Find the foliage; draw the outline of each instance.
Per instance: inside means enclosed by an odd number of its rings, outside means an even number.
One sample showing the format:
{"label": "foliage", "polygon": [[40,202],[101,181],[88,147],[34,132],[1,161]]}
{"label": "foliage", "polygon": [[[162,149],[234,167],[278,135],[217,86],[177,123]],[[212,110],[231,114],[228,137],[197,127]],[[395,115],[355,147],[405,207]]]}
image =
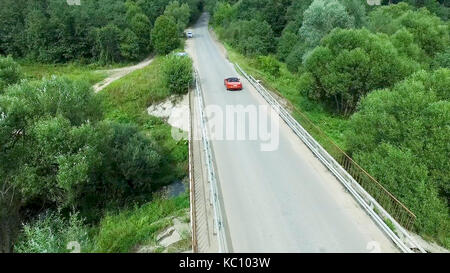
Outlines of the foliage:
{"label": "foliage", "polygon": [[100,53],[99,60],[104,63],[110,63],[118,61],[120,57],[120,40],[121,32],[114,24],[110,24],[101,28],[96,31],[96,38],[98,49]]}
{"label": "foliage", "polygon": [[177,26],[172,17],[166,16],[164,15],[157,18],[155,25],[152,31],[152,42],[154,46],[156,53],[163,55],[167,54],[178,47],[180,44],[178,31]]}
{"label": "foliage", "polygon": [[449,36],[448,25],[439,18],[431,13],[426,9],[414,10],[404,2],[397,5],[384,6],[369,13],[369,28],[373,31],[382,32],[391,35],[404,27],[413,37],[413,42],[417,44],[424,52],[428,57],[433,57],[438,53],[444,51],[449,42]]}
{"label": "foliage", "polygon": [[354,27],[354,18],[348,14],[344,5],[336,0],[327,1],[323,0],[314,0],[305,12],[302,26],[299,33],[301,37],[308,47],[312,48],[318,45],[321,39],[333,29],[336,28],[349,28]]}
{"label": "foliage", "polygon": [[228,26],[232,19],[235,12],[234,13],[234,8],[228,3],[218,1],[214,9],[214,13],[212,19],[212,23],[216,25],[217,26]]}
{"label": "foliage", "polygon": [[174,94],[182,94],[187,93],[189,88],[192,85],[193,77],[192,60],[185,56],[170,55],[166,57],[164,67],[163,65],[162,75],[169,91]]}
{"label": "foliage", "polygon": [[278,42],[277,55],[278,59],[282,61],[286,61],[287,58],[297,44],[299,39],[299,38],[297,34],[290,31],[285,31],[280,38]]}
{"label": "foliage", "polygon": [[306,45],[302,42],[298,42],[294,47],[287,57],[285,62],[289,71],[294,73],[297,72],[302,65],[303,63],[303,59],[308,49]]}
{"label": "foliage", "polygon": [[449,97],[450,69],[441,69],[434,72],[419,71],[407,79],[397,84],[391,89],[378,90],[371,93],[361,101],[358,112],[352,116],[346,136],[347,147],[357,161],[406,204],[419,217],[415,227],[422,233],[431,236],[448,246],[448,213],[447,209],[450,193],[448,173],[450,172],[450,166],[447,159],[450,155],[450,150],[446,140],[450,138],[450,124],[448,118],[450,111]]}
{"label": "foliage", "polygon": [[4,57],[0,56],[0,94],[2,93],[4,88],[5,88],[9,85],[17,83],[22,77],[23,77],[21,68],[10,56],[6,57]]}
{"label": "foliage", "polygon": [[262,22],[255,19],[249,21],[245,20],[235,21],[231,23],[229,27],[225,29],[223,34],[224,38],[228,41],[241,52],[249,56],[267,55],[269,53],[275,51],[275,40],[273,36],[273,32],[269,24],[265,21]]}
{"label": "foliage", "polygon": [[[84,0],[81,6],[68,5],[64,0],[44,0],[40,1],[28,0],[1,0],[0,5],[0,54],[16,57],[25,57],[34,61],[49,63],[62,63],[70,61],[97,62],[112,62],[134,60],[150,53],[152,49],[150,34],[152,27],[159,16],[163,14],[169,4],[173,6],[169,0]],[[188,13],[187,20],[192,21],[198,17],[202,6],[200,0],[178,0],[179,4],[183,11],[183,22],[186,23],[186,13]],[[177,17],[179,13],[173,15]]]}
{"label": "foliage", "polygon": [[337,113],[350,114],[355,108],[360,98],[372,90],[387,87],[402,79],[419,68],[415,62],[402,58],[386,36],[379,34],[373,34],[366,30],[346,30],[336,29],[321,41],[321,45],[313,50],[305,60],[305,68],[314,80],[311,90],[308,94],[311,98],[318,99],[331,105]]}
{"label": "foliage", "polygon": [[280,65],[278,61],[272,56],[259,56],[257,59],[257,66],[263,71],[275,77],[279,76],[280,74]]}
{"label": "foliage", "polygon": [[171,16],[176,23],[177,25],[178,31],[179,33],[183,33],[189,22],[190,18],[190,9],[187,3],[181,4],[177,1],[173,1],[168,5],[167,6],[164,12],[164,15],[169,16]]}
{"label": "foliage", "polygon": [[139,52],[140,54],[140,46],[139,39],[135,33],[129,29],[126,29],[122,34],[120,46],[120,54],[125,58],[129,60],[136,60],[140,57]]}

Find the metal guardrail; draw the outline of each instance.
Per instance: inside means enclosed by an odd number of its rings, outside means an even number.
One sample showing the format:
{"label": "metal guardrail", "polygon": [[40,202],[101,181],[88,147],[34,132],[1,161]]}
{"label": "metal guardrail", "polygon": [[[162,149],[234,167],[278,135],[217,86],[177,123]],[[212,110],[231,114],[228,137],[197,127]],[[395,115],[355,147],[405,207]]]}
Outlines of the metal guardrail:
{"label": "metal guardrail", "polygon": [[[336,145],[330,141],[327,150],[319,144],[279,102],[256,80],[252,76],[247,74],[238,64],[235,64],[238,70],[255,88],[294,132],[309,148],[319,159],[339,180],[380,227],[396,244],[403,252],[415,252],[413,251],[426,252],[423,248],[412,239],[407,230],[405,230],[399,222],[403,224],[407,227],[411,226],[416,216],[411,212],[379,183],[365,171]],[[395,232],[386,224],[385,220],[389,220],[395,228]],[[318,129],[310,120],[303,116],[304,121],[308,121],[313,128]],[[392,213],[397,218],[395,219],[389,214]]]}
{"label": "metal guardrail", "polygon": [[224,227],[224,223],[221,211],[221,207],[219,199],[216,177],[213,162],[212,151],[209,140],[207,126],[206,127],[207,121],[206,116],[204,110],[204,104],[199,77],[197,72],[195,72],[195,84],[196,86],[195,91],[200,118],[202,137],[203,147],[205,155],[207,172],[208,176],[208,180],[210,185],[211,198],[214,212],[214,222],[218,240],[219,252],[224,253],[229,251],[227,243],[226,238]]}
{"label": "metal guardrail", "polygon": [[195,191],[194,174],[193,151],[192,152],[193,146],[193,128],[192,124],[193,120],[192,105],[191,93],[190,89],[188,94],[189,102],[189,110],[190,108],[189,119],[188,145],[189,157],[189,176],[190,198],[190,216],[191,220],[192,244],[192,252],[194,253],[198,252],[197,236],[196,219],[196,215],[195,206],[196,208],[195,199]]}

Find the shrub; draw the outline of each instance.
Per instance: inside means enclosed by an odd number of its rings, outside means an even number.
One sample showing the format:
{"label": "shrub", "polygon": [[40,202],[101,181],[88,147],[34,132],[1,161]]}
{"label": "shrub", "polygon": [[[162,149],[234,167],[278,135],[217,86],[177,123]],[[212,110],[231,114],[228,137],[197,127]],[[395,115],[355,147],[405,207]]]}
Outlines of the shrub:
{"label": "shrub", "polygon": [[91,242],[89,238],[87,228],[84,224],[84,219],[80,218],[77,213],[71,214],[69,218],[65,219],[59,212],[46,211],[48,212],[42,214],[34,221],[23,226],[23,231],[17,243],[15,244],[14,251],[20,253],[59,253],[70,252],[73,250],[67,248],[70,241],[79,243],[81,252],[89,251],[91,247]]}
{"label": "shrub", "polygon": [[280,63],[272,56],[259,56],[257,59],[257,64],[258,68],[272,76],[276,77],[280,75]]}
{"label": "shrub", "polygon": [[169,55],[171,56],[167,56],[165,62],[163,66],[163,74],[164,80],[170,92],[174,94],[182,94],[187,93],[188,90],[193,81],[193,77],[192,60],[185,56]]}
{"label": "shrub", "polygon": [[4,57],[0,56],[0,94],[2,93],[3,89],[7,87],[9,85],[17,83],[22,77],[22,74],[20,66],[14,61],[12,57],[8,56],[9,57]]}

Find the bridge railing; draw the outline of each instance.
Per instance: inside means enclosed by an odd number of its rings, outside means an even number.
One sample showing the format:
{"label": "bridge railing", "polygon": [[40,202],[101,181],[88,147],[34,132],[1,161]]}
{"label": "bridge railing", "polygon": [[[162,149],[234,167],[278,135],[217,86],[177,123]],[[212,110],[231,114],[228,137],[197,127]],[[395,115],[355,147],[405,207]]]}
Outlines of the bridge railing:
{"label": "bridge railing", "polygon": [[211,200],[214,213],[214,225],[218,241],[219,252],[226,253],[230,251],[225,231],[223,210],[219,198],[219,192],[218,183],[215,171],[213,159],[213,152],[209,137],[207,122],[207,118],[204,107],[203,93],[199,76],[196,70],[194,74],[195,84],[195,98],[198,109],[200,121],[201,139],[205,158],[207,177],[210,187]]}
{"label": "bridge railing", "polygon": [[425,252],[421,246],[416,243],[405,229],[411,229],[416,218],[416,216],[404,205],[333,142],[324,132],[308,119],[306,115],[292,107],[296,118],[295,118],[272,96],[271,92],[267,91],[253,76],[249,75],[237,64],[235,64],[237,69],[255,88],[265,99],[287,124],[322,162],[338,179],[377,223],[400,248],[406,252],[412,252],[411,248],[416,251]]}

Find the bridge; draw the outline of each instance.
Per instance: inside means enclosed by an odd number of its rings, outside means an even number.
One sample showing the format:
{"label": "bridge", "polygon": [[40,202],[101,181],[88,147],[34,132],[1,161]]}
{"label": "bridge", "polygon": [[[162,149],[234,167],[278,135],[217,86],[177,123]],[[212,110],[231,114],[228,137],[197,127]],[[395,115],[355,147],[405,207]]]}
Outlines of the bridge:
{"label": "bridge", "polygon": [[[196,87],[189,95],[190,103],[189,165],[190,173],[192,240],[193,252],[425,252],[410,236],[407,229],[414,219],[414,215],[337,147],[324,149],[310,133],[312,129],[307,130],[293,117],[283,101],[240,67],[228,60],[224,49],[212,36],[208,28],[209,15],[203,14],[193,29],[194,38],[188,40],[186,49],[193,60],[196,72]],[[239,92],[224,91],[223,78],[237,76],[243,80],[244,90]],[[393,223],[389,227],[386,222]]]}

